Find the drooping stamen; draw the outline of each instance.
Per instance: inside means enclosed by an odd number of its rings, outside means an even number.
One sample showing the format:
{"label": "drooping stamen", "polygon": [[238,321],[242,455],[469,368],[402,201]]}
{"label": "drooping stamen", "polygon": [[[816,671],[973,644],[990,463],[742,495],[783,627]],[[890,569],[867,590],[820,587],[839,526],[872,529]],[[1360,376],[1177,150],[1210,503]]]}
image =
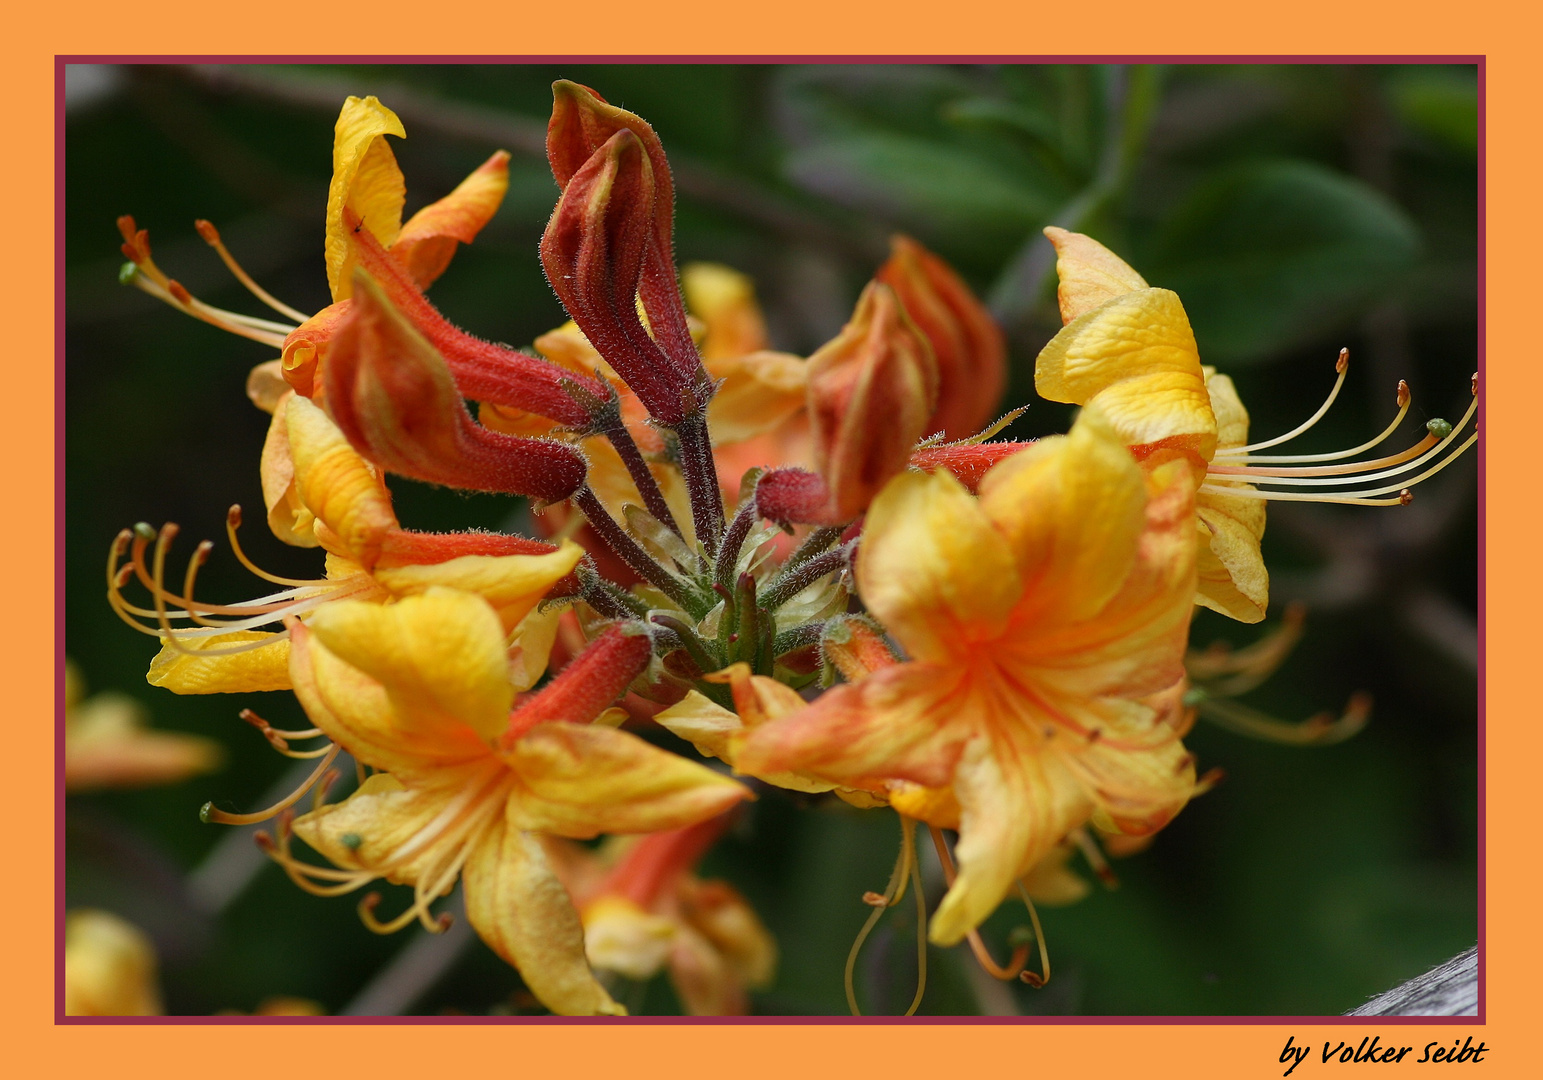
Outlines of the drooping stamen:
{"label": "drooping stamen", "polygon": [[1370,715],[1372,700],[1370,694],[1358,692],[1351,696],[1343,713],[1337,719],[1332,713],[1324,712],[1296,724],[1284,722],[1235,701],[1209,696],[1199,700],[1196,705],[1200,715],[1231,731],[1270,742],[1300,746],[1325,746],[1345,741],[1365,727]]}
{"label": "drooping stamen", "polygon": [[1268,448],[1290,441],[1313,427],[1325,415],[1336,399],[1344,383],[1348,369],[1349,352],[1347,348],[1342,348],[1336,362],[1337,378],[1328,396],[1319,408],[1307,421],[1285,434],[1269,440],[1229,450],[1230,455],[1241,455]]}
{"label": "drooping stamen", "polygon": [[262,717],[250,709],[243,709],[239,714],[239,718],[255,727],[265,738],[275,750],[287,756],[298,758],[312,758],[324,755],[328,747],[324,747],[311,751],[292,751],[289,746],[289,739],[305,739],[321,737],[325,734],[318,728],[299,730],[287,730],[275,729]]}
{"label": "drooping stamen", "polygon": [[1015,883],[1020,897],[1025,904],[1030,916],[1036,945],[1041,963],[1041,971],[1038,975],[1026,969],[1019,973],[1019,979],[1032,987],[1041,988],[1049,983],[1051,971],[1045,938],[1037,911],[1022,880]]}
{"label": "drooping stamen", "polygon": [[204,219],[197,219],[194,224],[201,237],[215,250],[231,273],[259,300],[274,310],[299,323],[304,323],[311,317],[278,300],[255,282],[239,264],[223,243],[218,231],[212,223]]}
{"label": "drooping stamen", "polygon": [[334,743],[328,750],[315,770],[289,796],[265,810],[249,814],[233,814],[215,808],[212,802],[204,804],[200,811],[200,819],[206,823],[241,825],[259,823],[268,820],[292,806],[319,780],[326,774],[342,748]]}
{"label": "drooping stamen", "polygon": [[918,985],[912,1002],[904,1015],[911,1016],[918,1010],[925,989],[926,975],[926,909],[914,844],[914,820],[897,813],[901,826],[901,846],[889,881],[883,894],[866,893],[862,900],[874,908],[853,942],[844,970],[844,985],[849,1008],[853,1016],[864,1016],[857,1001],[854,982],[855,965],[862,946],[885,911],[899,903],[905,893],[908,882],[912,883],[918,906]]}
{"label": "drooping stamen", "polygon": [[[1021,944],[1016,947],[1006,966],[998,965],[990,955],[977,929],[971,929],[966,936],[976,960],[987,973],[1002,981],[1018,979],[1023,972],[1030,952],[1029,944]],[[929,830],[948,886],[952,889],[957,877],[952,858],[941,830],[935,826],[929,825]]]}
{"label": "drooping stamen", "polygon": [[[1192,679],[1206,681],[1209,692],[1231,695],[1244,693],[1256,687],[1276,671],[1300,640],[1305,626],[1306,606],[1297,601],[1287,605],[1280,625],[1250,645],[1234,651],[1226,642],[1217,641],[1204,650],[1189,650],[1185,658],[1185,668]],[[1223,683],[1209,682],[1230,675],[1232,680]]]}

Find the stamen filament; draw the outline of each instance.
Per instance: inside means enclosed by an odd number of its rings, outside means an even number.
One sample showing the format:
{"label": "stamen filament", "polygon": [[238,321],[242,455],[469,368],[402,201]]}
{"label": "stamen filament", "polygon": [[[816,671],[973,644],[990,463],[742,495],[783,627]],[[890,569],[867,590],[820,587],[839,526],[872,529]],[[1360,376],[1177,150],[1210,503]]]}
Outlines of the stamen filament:
{"label": "stamen filament", "polygon": [[255,282],[239,264],[223,243],[219,233],[213,224],[206,220],[200,219],[195,222],[195,226],[204,240],[215,250],[231,273],[258,299],[274,310],[300,323],[306,322],[310,317],[275,298]]}
{"label": "stamen filament", "polygon": [[[1390,485],[1353,494],[1325,495],[1257,490],[1246,488],[1227,488],[1202,484],[1199,490],[1206,493],[1243,498],[1253,498],[1280,501],[1296,501],[1375,505],[1402,505],[1407,503],[1408,498],[1378,499],[1373,497],[1397,491],[1407,494],[1409,489],[1434,475],[1464,453],[1479,437],[1476,431],[1469,436],[1457,450],[1407,483]],[[1422,458],[1422,462],[1439,451],[1440,445]]]}
{"label": "stamen filament", "polygon": [[260,578],[276,584],[305,587],[320,584],[318,580],[302,580],[280,577],[264,571],[255,565],[244,552],[237,538],[237,532],[242,522],[242,512],[239,504],[234,504],[228,512],[226,525],[228,540],[237,559],[251,572]]}
{"label": "stamen filament", "polygon": [[[977,929],[971,929],[966,936],[971,949],[977,961],[986,972],[999,980],[1006,981],[1017,979],[1024,970],[1031,947],[1026,944],[1018,946],[1014,951],[1006,966],[998,965],[990,955]],[[949,887],[953,886],[957,876],[953,862],[941,830],[929,824],[929,830]]]}
{"label": "stamen filament", "polygon": [[1348,349],[1342,348],[1336,362],[1337,378],[1327,398],[1319,408],[1307,421],[1285,434],[1269,440],[1229,450],[1232,455],[1241,455],[1268,448],[1290,441],[1313,427],[1325,415],[1336,399],[1344,383],[1348,369]]}
{"label": "stamen filament", "polygon": [[1212,462],[1230,463],[1235,460],[1267,464],[1341,460],[1372,449],[1388,439],[1401,424],[1408,412],[1412,399],[1407,383],[1400,379],[1397,396],[1398,411],[1390,424],[1379,435],[1360,446],[1345,450],[1313,455],[1283,455],[1247,456],[1245,448],[1219,450]]}
{"label": "stamen filament", "polygon": [[1035,936],[1035,940],[1041,963],[1041,973],[1037,976],[1032,972],[1025,969],[1018,974],[1020,980],[1036,988],[1041,988],[1049,982],[1051,972],[1045,937],[1037,911],[1022,880],[1015,883],[1020,896],[1027,907]]}
{"label": "stamen filament", "polygon": [[342,748],[335,744],[330,747],[320,763],[305,781],[284,799],[265,810],[249,814],[234,814],[219,810],[210,803],[206,803],[199,816],[206,822],[236,825],[254,824],[268,820],[292,806],[324,775]]}
{"label": "stamen filament", "polygon": [[876,898],[871,895],[864,897],[874,908],[855,938],[847,959],[844,971],[844,985],[850,1012],[854,1017],[864,1015],[857,1001],[854,982],[855,965],[863,945],[885,911],[894,906],[903,898],[907,882],[914,882],[923,936],[919,948],[919,983],[913,1002],[905,1015],[912,1015],[919,1006],[925,983],[925,934],[926,912],[919,874],[919,864],[914,851],[914,820],[897,813],[901,827],[901,844],[895,865],[884,893]]}

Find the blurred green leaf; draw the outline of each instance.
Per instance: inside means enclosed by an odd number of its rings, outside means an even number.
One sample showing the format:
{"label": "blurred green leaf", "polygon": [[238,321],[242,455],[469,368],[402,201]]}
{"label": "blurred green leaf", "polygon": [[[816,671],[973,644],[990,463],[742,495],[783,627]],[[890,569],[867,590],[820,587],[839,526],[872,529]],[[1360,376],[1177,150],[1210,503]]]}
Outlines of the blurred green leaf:
{"label": "blurred green leaf", "polygon": [[1453,149],[1470,154],[1477,153],[1477,71],[1470,68],[1420,67],[1402,70],[1390,82],[1389,93],[1394,109],[1400,120],[1413,129]]}
{"label": "blurred green leaf", "polygon": [[1317,164],[1300,161],[1247,163],[1202,183],[1169,221],[1143,265],[1148,281],[1179,293],[1193,322],[1202,353],[1209,361],[1236,365],[1260,361],[1321,335],[1355,308],[1396,283],[1411,267],[1421,246],[1418,230],[1401,209],[1372,187]]}

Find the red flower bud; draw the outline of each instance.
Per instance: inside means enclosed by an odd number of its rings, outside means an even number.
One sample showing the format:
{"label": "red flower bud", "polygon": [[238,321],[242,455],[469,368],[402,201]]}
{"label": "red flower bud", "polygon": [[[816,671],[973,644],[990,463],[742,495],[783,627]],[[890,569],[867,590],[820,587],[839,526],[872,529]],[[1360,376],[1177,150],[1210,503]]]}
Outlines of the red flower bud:
{"label": "red flower bud", "polygon": [[825,520],[832,522],[848,521],[864,510],[886,481],[906,468],[916,442],[924,435],[937,399],[938,369],[929,343],[907,316],[892,288],[873,281],[860,297],[852,318],[837,337],[817,351],[808,361],[808,397],[816,467],[831,491]]}
{"label": "red flower bud", "polygon": [[324,373],[327,409],[349,440],[363,455],[381,467],[404,476],[458,488],[526,495],[549,503],[567,498],[585,481],[585,460],[573,446],[552,440],[519,438],[490,431],[472,421],[448,365],[436,350],[393,305],[379,285],[361,269],[354,272],[353,315],[335,332]]}
{"label": "red flower bud", "polygon": [[635,625],[614,625],[592,641],[544,687],[521,703],[510,715],[508,728],[501,737],[508,746],[537,724],[552,722],[588,723],[621,697],[631,683],[646,669],[652,653],[652,643],[648,633]]}
{"label": "red flower bud", "polygon": [[652,226],[638,291],[657,342],[679,375],[694,387],[707,384],[696,348],[690,335],[679,290],[673,258],[673,179],[661,142],[650,125],[637,115],[609,104],[592,90],[564,79],[553,84],[554,105],[547,136],[547,150],[554,177],[564,189],[595,152],[622,129],[635,135],[646,153],[653,176]]}
{"label": "red flower bud", "polygon": [[908,237],[897,235],[892,240],[892,255],[875,277],[895,290],[908,315],[930,342],[938,367],[938,399],[926,433],[943,432],[948,439],[960,439],[983,429],[993,419],[1006,383],[1006,352],[1003,334],[986,308],[945,262]]}
{"label": "red flower bud", "polygon": [[660,423],[676,425],[694,410],[693,383],[675,368],[641,322],[636,306],[640,277],[653,232],[655,175],[642,143],[630,130],[622,127],[571,175],[540,243],[543,266],[556,293],[587,338]]}
{"label": "red flower bud", "polygon": [[989,469],[1005,458],[1028,447],[1031,442],[1005,442],[972,444],[964,443],[945,444],[916,450],[911,456],[910,466],[924,471],[947,470],[973,494],[977,493],[980,482]]}

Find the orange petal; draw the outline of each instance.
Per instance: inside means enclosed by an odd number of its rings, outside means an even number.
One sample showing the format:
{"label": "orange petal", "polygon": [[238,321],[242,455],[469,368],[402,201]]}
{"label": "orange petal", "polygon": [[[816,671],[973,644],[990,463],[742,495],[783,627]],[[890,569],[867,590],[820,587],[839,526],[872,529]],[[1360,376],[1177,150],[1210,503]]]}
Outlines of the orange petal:
{"label": "orange petal", "polygon": [[402,228],[390,250],[406,268],[420,288],[426,289],[448,266],[458,243],[470,243],[497,211],[507,191],[509,153],[497,151],[448,195],[418,211]]}

